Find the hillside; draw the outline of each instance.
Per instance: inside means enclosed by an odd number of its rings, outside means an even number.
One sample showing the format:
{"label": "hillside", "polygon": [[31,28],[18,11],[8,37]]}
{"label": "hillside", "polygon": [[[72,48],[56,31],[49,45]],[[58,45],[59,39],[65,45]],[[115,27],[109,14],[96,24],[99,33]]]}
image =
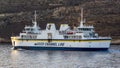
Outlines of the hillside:
{"label": "hillside", "polygon": [[28,0],[0,0],[0,36],[1,38],[10,39],[10,36],[13,35],[18,35],[20,31],[21,32],[25,25],[32,25],[32,22],[34,10],[37,10],[37,15],[38,13],[37,20],[39,25],[43,30],[45,27],[46,23],[51,22],[57,23],[56,24],[57,28],[59,28],[59,24],[64,23],[68,23],[69,25],[73,25],[73,24],[77,26],[79,23],[78,19],[80,19],[80,8],[83,7],[84,9],[84,17],[86,20],[86,24],[92,25],[92,23],[95,27],[96,32],[97,32],[102,36],[112,36],[113,39],[120,39],[120,19],[120,0]]}

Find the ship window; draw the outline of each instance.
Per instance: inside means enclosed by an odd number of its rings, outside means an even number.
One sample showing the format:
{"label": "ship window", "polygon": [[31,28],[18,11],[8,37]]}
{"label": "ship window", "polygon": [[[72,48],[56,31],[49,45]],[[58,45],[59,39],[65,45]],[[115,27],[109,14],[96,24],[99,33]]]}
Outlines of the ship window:
{"label": "ship window", "polygon": [[25,35],[21,35],[21,38],[26,38],[26,36]]}
{"label": "ship window", "polygon": [[68,38],[70,38],[69,35]]}
{"label": "ship window", "polygon": [[81,36],[78,37],[81,38]]}
{"label": "ship window", "polygon": [[82,28],[83,31],[86,31],[84,30],[86,29]]}
{"label": "ship window", "polygon": [[77,36],[77,39],[79,39],[79,36]]}
{"label": "ship window", "polygon": [[70,39],[70,36],[67,37]]}
{"label": "ship window", "polygon": [[89,28],[88,30],[91,31],[93,29]]}
{"label": "ship window", "polygon": [[63,36],[66,38],[68,38],[68,36]]}
{"label": "ship window", "polygon": [[82,28],[78,28],[78,30],[84,30]]}
{"label": "ship window", "polygon": [[87,35],[83,36],[86,37],[90,37]]}
{"label": "ship window", "polygon": [[83,28],[80,29],[83,30]]}
{"label": "ship window", "polygon": [[73,38],[71,37],[73,36],[68,36],[69,39]]}
{"label": "ship window", "polygon": [[86,32],[87,31],[90,29],[86,28]]}
{"label": "ship window", "polygon": [[90,31],[94,29],[90,28],[78,28],[78,30],[83,31]]}
{"label": "ship window", "polygon": [[31,29],[32,32],[34,29]]}
{"label": "ship window", "polygon": [[21,35],[21,38],[23,38],[23,35]]}
{"label": "ship window", "polygon": [[73,36],[70,37],[73,38]]}
{"label": "ship window", "polygon": [[74,38],[74,36],[71,37]]}
{"label": "ship window", "polygon": [[74,39],[75,37],[76,36],[71,37]]}
{"label": "ship window", "polygon": [[27,30],[31,30],[28,28],[24,29]]}

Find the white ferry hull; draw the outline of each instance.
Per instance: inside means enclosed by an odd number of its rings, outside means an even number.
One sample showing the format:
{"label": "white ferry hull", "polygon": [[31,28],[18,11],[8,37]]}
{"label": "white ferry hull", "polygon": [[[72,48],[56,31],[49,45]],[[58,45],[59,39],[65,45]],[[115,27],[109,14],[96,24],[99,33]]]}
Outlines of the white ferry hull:
{"label": "white ferry hull", "polygon": [[20,48],[26,49],[30,49],[45,50],[78,50],[76,51],[81,50],[107,50],[110,46],[111,39],[102,39],[104,40],[98,39],[84,40],[49,40],[48,42],[47,38],[45,41],[45,39],[41,40],[43,39],[39,40],[21,40],[23,39],[13,40],[12,38],[12,44],[15,49]]}

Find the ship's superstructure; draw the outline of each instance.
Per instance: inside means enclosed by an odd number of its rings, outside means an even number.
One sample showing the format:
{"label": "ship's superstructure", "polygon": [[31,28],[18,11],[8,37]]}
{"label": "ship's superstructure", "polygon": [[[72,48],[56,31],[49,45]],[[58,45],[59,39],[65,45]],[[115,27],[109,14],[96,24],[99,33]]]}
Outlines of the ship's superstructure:
{"label": "ship's superstructure", "polygon": [[75,29],[70,29],[70,25],[69,27],[68,24],[61,24],[60,28],[61,29],[57,30],[54,23],[48,23],[46,27],[46,29],[42,30],[38,26],[36,20],[36,11],[35,14],[35,20],[33,22],[33,26],[25,26],[25,27],[22,33],[21,32],[19,36],[17,36],[11,37],[13,47],[16,49],[19,48],[29,49],[33,49],[50,50],[102,50],[100,49],[104,50],[108,49],[110,46],[111,38],[109,37],[99,37],[97,33],[94,31],[94,27],[93,26],[89,26],[82,24],[86,22],[83,19],[83,9],[81,9],[81,21],[79,26],[74,28]]}

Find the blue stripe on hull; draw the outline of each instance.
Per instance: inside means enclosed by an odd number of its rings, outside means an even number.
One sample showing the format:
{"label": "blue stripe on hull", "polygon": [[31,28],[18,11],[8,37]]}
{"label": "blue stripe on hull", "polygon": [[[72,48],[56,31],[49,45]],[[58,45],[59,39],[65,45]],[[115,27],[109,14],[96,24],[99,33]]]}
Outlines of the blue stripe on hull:
{"label": "blue stripe on hull", "polygon": [[25,47],[19,46],[15,47],[14,48],[14,49],[23,48],[21,49],[34,50],[57,50],[70,51],[99,51],[108,50],[108,48],[75,48],[63,47],[27,47],[23,46]]}

